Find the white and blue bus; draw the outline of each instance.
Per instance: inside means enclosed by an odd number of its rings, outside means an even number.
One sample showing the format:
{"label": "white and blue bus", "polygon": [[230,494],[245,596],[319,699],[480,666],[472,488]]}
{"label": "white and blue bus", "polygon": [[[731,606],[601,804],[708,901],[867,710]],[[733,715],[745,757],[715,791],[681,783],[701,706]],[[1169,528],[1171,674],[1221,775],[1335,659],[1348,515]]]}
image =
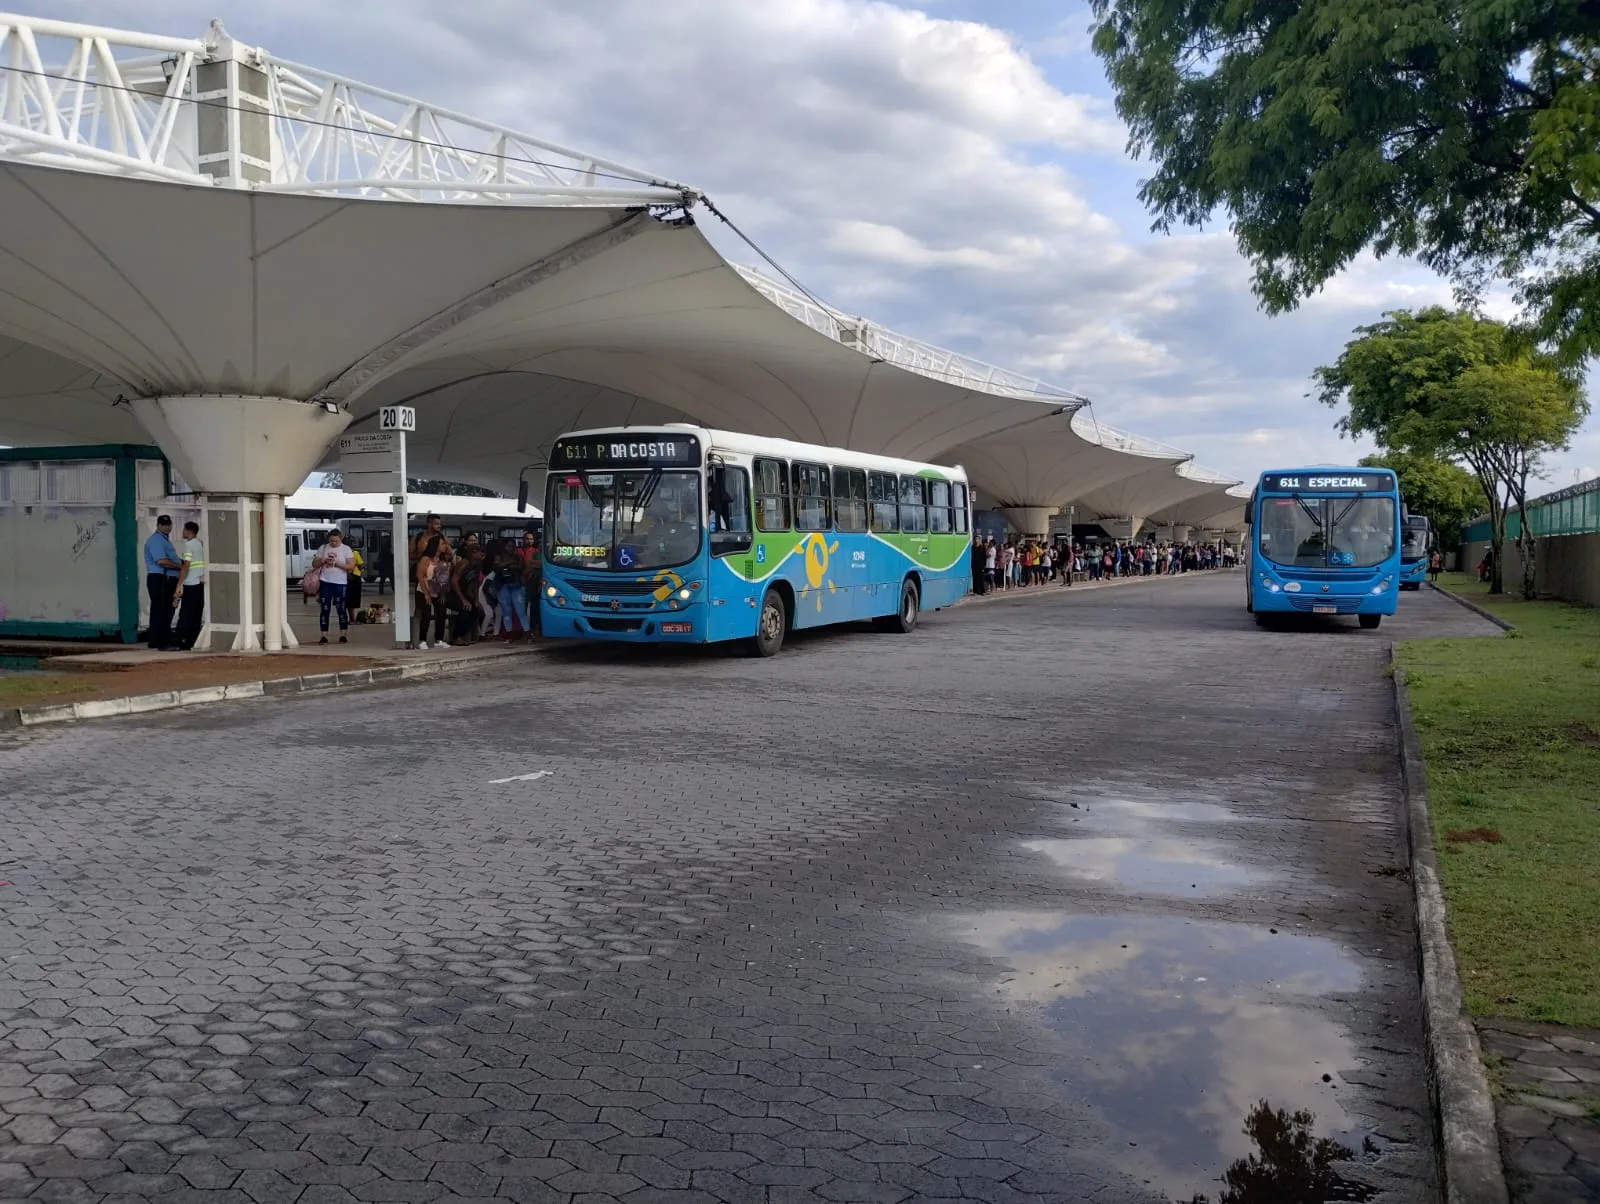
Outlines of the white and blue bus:
{"label": "white and blue bus", "polygon": [[1247,608],[1264,627],[1278,614],[1356,615],[1362,628],[1378,628],[1383,616],[1396,613],[1401,565],[1401,504],[1395,473],[1384,468],[1309,468],[1263,472],[1247,506],[1247,519],[1251,531],[1247,561]]}
{"label": "white and blue bus", "polygon": [[951,605],[970,590],[970,495],[963,470],[827,447],[677,424],[574,432],[557,439],[551,451],[546,491],[541,618],[545,637],[683,643],[747,640],[757,655],[774,655],[790,630],[871,619],[887,629],[910,633],[922,612]]}
{"label": "white and blue bus", "polygon": [[1404,516],[1401,539],[1401,566],[1400,589],[1418,591],[1426,579],[1433,542],[1430,520],[1425,516],[1407,511]]}

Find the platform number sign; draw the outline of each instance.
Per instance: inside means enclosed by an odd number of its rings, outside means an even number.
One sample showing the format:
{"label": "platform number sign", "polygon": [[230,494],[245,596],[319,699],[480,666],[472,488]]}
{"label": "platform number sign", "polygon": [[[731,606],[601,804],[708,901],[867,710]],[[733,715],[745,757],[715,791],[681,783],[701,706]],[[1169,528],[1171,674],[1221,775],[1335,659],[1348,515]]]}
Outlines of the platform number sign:
{"label": "platform number sign", "polygon": [[414,432],[416,428],[416,413],[414,407],[404,406],[386,406],[381,408],[379,430],[387,432]]}

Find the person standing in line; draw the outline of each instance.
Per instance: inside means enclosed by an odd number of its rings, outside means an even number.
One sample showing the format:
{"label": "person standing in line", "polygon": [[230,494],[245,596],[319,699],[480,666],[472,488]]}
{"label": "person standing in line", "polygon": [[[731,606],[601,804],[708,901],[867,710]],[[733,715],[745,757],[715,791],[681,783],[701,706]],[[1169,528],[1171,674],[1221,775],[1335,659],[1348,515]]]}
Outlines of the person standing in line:
{"label": "person standing in line", "polygon": [[361,597],[365,564],[364,558],[360,548],[353,545],[348,545],[352,555],[352,566],[350,570],[346,594],[347,610],[353,614],[361,610],[362,604]]}
{"label": "person standing in line", "polygon": [[181,650],[189,651],[194,648],[203,626],[206,590],[207,568],[203,541],[199,538],[199,525],[191,520],[185,523],[182,533],[181,570],[176,580],[175,595],[179,614],[174,630],[173,644]]}
{"label": "person standing in line", "polygon": [[413,565],[424,555],[428,542],[435,537],[443,538],[443,520],[439,515],[431,513],[425,517],[422,529],[409,540],[409,559]]}
{"label": "person standing in line", "polygon": [[537,588],[533,583],[533,576],[539,569],[537,537],[532,530],[524,530],[520,547],[506,547],[510,557],[505,571],[502,576],[501,593],[502,604],[515,623],[507,628],[511,638],[518,641],[527,639],[533,631],[532,611],[537,607]]}
{"label": "person standing in line", "polygon": [[327,541],[317,554],[314,563],[321,569],[319,593],[321,644],[328,644],[330,610],[337,610],[341,644],[348,643],[348,631],[347,587],[354,560],[352,549],[343,543],[343,534],[338,528],[332,528],[328,534]]}
{"label": "person standing in line", "polygon": [[145,541],[143,551],[147,590],[150,606],[150,621],[148,633],[148,646],[151,650],[166,651],[173,645],[172,625],[176,582],[182,566],[179,555],[171,540],[172,518],[162,514],[156,521],[156,529]]}
{"label": "person standing in line", "polygon": [[415,645],[418,650],[429,650],[428,631],[431,621],[434,631],[434,643],[436,647],[448,649],[451,645],[445,640],[447,614],[444,594],[449,588],[453,573],[451,546],[439,535],[430,536],[417,562],[414,581],[417,634]]}
{"label": "person standing in line", "polygon": [[479,594],[484,575],[484,553],[470,534],[463,542],[461,554],[456,557],[456,564],[450,592],[446,596],[447,605],[455,613],[451,643],[458,645],[469,645],[477,642],[481,615]]}
{"label": "person standing in line", "polygon": [[380,548],[377,556],[376,567],[376,575],[377,591],[379,596],[384,595],[385,585],[395,587],[394,574],[394,558],[392,544],[386,541]]}

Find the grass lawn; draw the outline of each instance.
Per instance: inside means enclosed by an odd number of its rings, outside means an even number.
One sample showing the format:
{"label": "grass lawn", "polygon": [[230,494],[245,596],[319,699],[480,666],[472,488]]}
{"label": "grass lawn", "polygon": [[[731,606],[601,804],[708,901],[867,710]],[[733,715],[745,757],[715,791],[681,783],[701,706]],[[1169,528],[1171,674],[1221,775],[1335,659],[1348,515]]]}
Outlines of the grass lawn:
{"label": "grass lawn", "polygon": [[1465,574],[1446,574],[1440,582],[1517,626],[1504,638],[1412,640],[1397,646],[1427,767],[1434,827],[1452,934],[1471,1012],[1600,1028],[1600,609],[1488,597],[1487,588]]}
{"label": "grass lawn", "polygon": [[74,696],[92,691],[92,686],[79,678],[53,674],[17,673],[0,673],[0,707],[11,707],[45,705],[59,701],[70,701]]}

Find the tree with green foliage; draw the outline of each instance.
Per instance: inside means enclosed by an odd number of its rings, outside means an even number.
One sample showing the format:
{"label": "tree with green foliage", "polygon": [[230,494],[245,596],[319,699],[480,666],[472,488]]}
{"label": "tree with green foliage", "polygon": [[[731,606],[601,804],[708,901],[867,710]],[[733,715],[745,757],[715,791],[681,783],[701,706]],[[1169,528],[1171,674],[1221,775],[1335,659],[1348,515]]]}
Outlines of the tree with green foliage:
{"label": "tree with green foliage", "polygon": [[[1360,327],[1335,363],[1315,370],[1323,403],[1349,406],[1338,427],[1351,436],[1369,435],[1386,451],[1462,461],[1473,470],[1486,500],[1492,523],[1492,592],[1503,592],[1502,557],[1507,513],[1525,509],[1529,477],[1536,476],[1546,453],[1565,448],[1588,408],[1579,371],[1529,347],[1504,324],[1468,313],[1433,307],[1414,313],[1396,310],[1374,325]],[[1525,598],[1534,597],[1535,543],[1529,523],[1522,523],[1519,538]]]}
{"label": "tree with green foliage", "polygon": [[[1218,1204],[1315,1204],[1327,1201],[1367,1201],[1377,1194],[1374,1187],[1340,1174],[1335,1165],[1355,1159],[1355,1151],[1331,1138],[1315,1136],[1315,1114],[1303,1109],[1290,1113],[1262,1099],[1248,1112],[1243,1129],[1258,1151],[1235,1160],[1222,1175],[1223,1189],[1218,1197]],[[1209,1197],[1197,1193],[1188,1204],[1209,1204]]]}
{"label": "tree with green foliage", "polygon": [[1202,224],[1223,209],[1255,274],[1255,291],[1270,313],[1293,308],[1365,250],[1411,255],[1454,280],[1472,298],[1496,275],[1513,282],[1533,318],[1538,339],[1556,341],[1570,363],[1600,350],[1600,3],[1591,0],[1093,0],[1095,49],[1105,61],[1134,152],[1152,158],[1156,170],[1140,190],[1160,229]]}
{"label": "tree with green foliage", "polygon": [[1460,541],[1464,528],[1482,508],[1483,502],[1478,483],[1473,474],[1454,462],[1431,455],[1426,456],[1400,452],[1387,452],[1362,457],[1360,465],[1389,468],[1396,473],[1401,493],[1410,511],[1430,518],[1437,545],[1442,548],[1455,547]]}

